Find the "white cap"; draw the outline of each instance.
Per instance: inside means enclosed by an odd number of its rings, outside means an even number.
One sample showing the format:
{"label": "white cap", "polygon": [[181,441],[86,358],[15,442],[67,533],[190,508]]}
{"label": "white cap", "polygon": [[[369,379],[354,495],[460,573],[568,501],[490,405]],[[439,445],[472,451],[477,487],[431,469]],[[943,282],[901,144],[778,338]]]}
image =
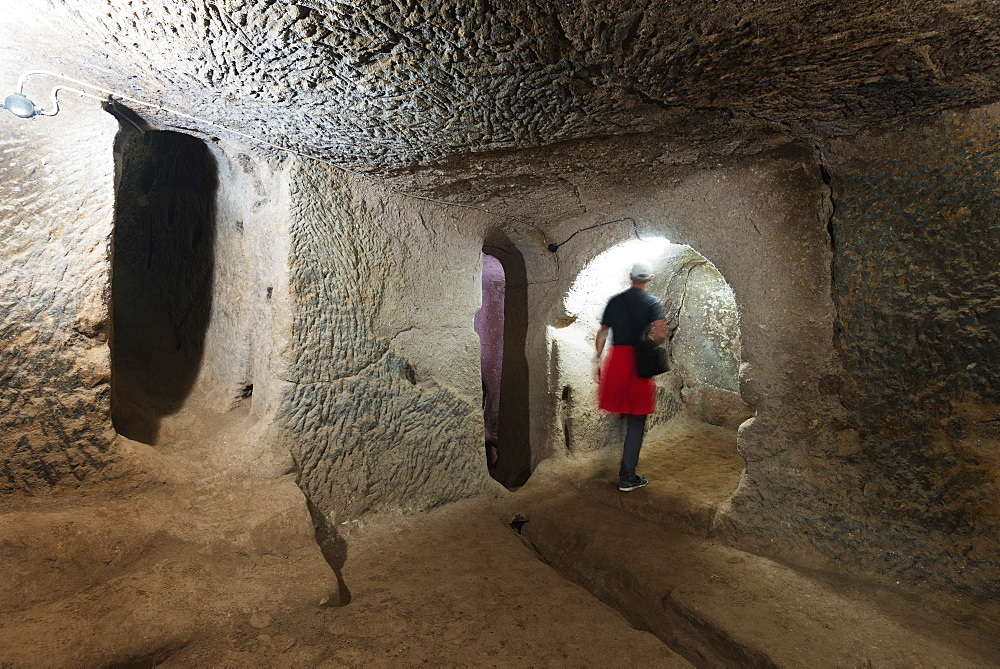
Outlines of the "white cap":
{"label": "white cap", "polygon": [[636,262],[632,267],[630,275],[633,281],[640,282],[645,282],[653,278],[654,274],[651,265],[645,262]]}

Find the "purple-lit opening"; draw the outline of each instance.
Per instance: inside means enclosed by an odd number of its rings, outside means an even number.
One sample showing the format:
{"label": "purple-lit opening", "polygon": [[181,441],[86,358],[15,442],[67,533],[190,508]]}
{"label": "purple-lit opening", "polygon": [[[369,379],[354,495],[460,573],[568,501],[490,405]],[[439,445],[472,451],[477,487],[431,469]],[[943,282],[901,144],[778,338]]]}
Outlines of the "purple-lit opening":
{"label": "purple-lit opening", "polygon": [[488,466],[493,469],[496,465],[500,400],[500,393],[503,364],[504,338],[504,308],[506,281],[503,267],[499,260],[492,256],[483,253],[482,258],[482,306],[475,316],[474,327],[481,340],[481,361],[483,396],[483,408]]}

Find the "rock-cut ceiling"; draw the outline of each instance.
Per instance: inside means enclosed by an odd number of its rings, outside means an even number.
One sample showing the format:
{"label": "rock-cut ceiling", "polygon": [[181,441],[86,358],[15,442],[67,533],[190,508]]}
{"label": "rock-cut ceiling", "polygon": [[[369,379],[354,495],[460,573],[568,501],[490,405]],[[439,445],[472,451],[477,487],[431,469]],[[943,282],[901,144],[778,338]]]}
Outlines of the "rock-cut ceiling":
{"label": "rock-cut ceiling", "polygon": [[[800,136],[820,141],[951,107],[989,102],[1000,98],[1000,4],[994,0],[870,0],[852,3],[802,0],[746,0],[510,1],[304,0],[294,3],[269,0],[19,0],[10,27],[18,41],[35,46],[6,54],[28,68],[55,69],[122,93],[187,112],[276,143],[352,166],[386,168],[432,163],[457,154],[538,146],[565,140],[656,130],[672,108],[729,114],[777,124]],[[163,117],[159,122],[183,128],[188,121]]]}

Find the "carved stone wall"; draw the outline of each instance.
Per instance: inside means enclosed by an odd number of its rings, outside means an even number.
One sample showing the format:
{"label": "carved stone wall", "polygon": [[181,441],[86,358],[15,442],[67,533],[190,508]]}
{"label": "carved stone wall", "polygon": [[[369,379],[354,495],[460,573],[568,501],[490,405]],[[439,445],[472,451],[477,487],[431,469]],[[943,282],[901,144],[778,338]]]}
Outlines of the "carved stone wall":
{"label": "carved stone wall", "polygon": [[70,107],[74,112],[50,119],[21,120],[3,111],[0,125],[0,253],[0,425],[0,492],[45,490],[54,485],[74,485],[99,475],[108,463],[115,434],[110,419],[109,293],[110,247],[114,209],[114,139],[119,126],[110,116],[83,105]]}
{"label": "carved stone wall", "polygon": [[[556,417],[585,410],[587,369],[567,369],[546,328],[565,325],[561,299],[587,261],[622,240],[622,230],[596,229],[551,254],[544,248],[587,225],[632,215],[642,231],[689,245],[711,261],[732,286],[741,319],[740,394],[757,412],[737,436],[747,467],[737,492],[716,518],[715,530],[743,547],[803,563],[930,582],[997,597],[997,272],[992,250],[997,231],[997,109],[938,117],[931,124],[840,144],[833,141],[966,105],[994,102],[1000,94],[996,3],[868,2],[863,11],[830,1],[495,3],[490,7],[442,2],[185,3],[27,0],[10,3],[0,27],[0,72],[11,87],[27,69],[49,68],[147,102],[127,102],[157,127],[234,137],[211,122],[295,149],[375,171],[392,168],[399,188],[501,209],[505,219],[401,197],[319,163],[297,161],[292,174],[255,177],[254,161],[222,167],[250,188],[219,203],[230,263],[219,268],[207,336],[213,355],[201,371],[225,406],[253,379],[255,399],[277,414],[268,442],[293,452],[305,491],[328,518],[351,520],[371,512],[422,509],[475,493],[485,479],[478,342],[471,324],[479,305],[479,257],[491,226],[506,234],[526,262],[531,464],[566,448]],[[116,122],[65,90],[60,116],[26,121],[0,112],[0,309],[0,491],[33,491],[95,478],[110,462],[108,303]],[[42,106],[58,77],[29,77],[25,91]],[[248,340],[239,341],[241,314],[255,312]],[[238,265],[244,251],[265,270],[243,273]],[[269,247],[266,213],[274,212],[274,245]],[[238,224],[258,225],[243,245]],[[833,198],[819,163],[828,162]],[[288,200],[268,205],[269,192]]]}
{"label": "carved stone wall", "polygon": [[679,296],[681,305],[678,330],[673,343],[675,359],[686,367],[688,386],[705,385],[732,392],[739,392],[738,381],[740,355],[739,342],[739,317],[732,291],[721,275],[706,261],[691,268],[682,292]]}
{"label": "carved stone wall", "polygon": [[932,123],[837,148],[832,172],[837,207],[834,225],[836,256],[834,288],[838,306],[837,340],[846,373],[842,395],[858,438],[844,443],[837,454],[844,508],[839,513],[845,546],[871,553],[872,567],[879,572],[953,586],[988,597],[1000,596],[1000,394],[1000,266],[996,257],[1000,234],[1000,108],[995,106],[966,113],[947,113]]}
{"label": "carved stone wall", "polygon": [[209,316],[211,324],[205,335],[205,357],[198,384],[213,411],[222,412],[236,408],[249,408],[261,420],[270,420],[278,404],[279,384],[284,373],[280,350],[286,341],[289,320],[288,275],[287,262],[289,251],[288,175],[292,161],[288,155],[261,151],[255,146],[223,141],[210,144],[216,159],[221,187],[215,205],[217,222],[213,290]]}
{"label": "carved stone wall", "polygon": [[285,395],[279,411],[274,437],[290,449],[300,469],[300,483],[309,498],[329,519],[352,520],[370,512],[424,509],[477,493],[487,478],[481,403],[480,346],[472,324],[481,299],[480,266],[482,235],[476,225],[463,224],[444,208],[402,200],[332,168],[309,161],[293,175],[290,264],[292,316]]}

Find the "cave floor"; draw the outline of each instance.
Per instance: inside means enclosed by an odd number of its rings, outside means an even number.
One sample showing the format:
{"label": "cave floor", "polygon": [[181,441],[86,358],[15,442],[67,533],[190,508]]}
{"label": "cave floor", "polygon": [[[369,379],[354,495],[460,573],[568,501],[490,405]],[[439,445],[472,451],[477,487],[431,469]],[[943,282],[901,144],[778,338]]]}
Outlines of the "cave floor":
{"label": "cave floor", "polygon": [[648,630],[697,666],[1000,666],[1000,610],[995,603],[972,603],[944,593],[860,581],[817,571],[807,572],[726,545],[711,536],[712,517],[738,485],[743,466],[732,431],[682,417],[649,431],[637,471],[649,477],[649,486],[627,493],[617,492],[618,445],[562,462],[544,463],[506,506],[508,516],[518,517],[521,534],[554,569],[618,610],[637,628]]}
{"label": "cave floor", "polygon": [[921,597],[919,593],[807,574],[721,544],[707,535],[711,516],[737,485],[741,469],[733,432],[684,419],[651,430],[640,464],[651,485],[624,495],[616,491],[617,447],[542,464],[525,487],[511,494],[501,490],[415,516],[379,518],[341,536],[335,575],[315,542],[304,501],[293,480],[202,478],[186,475],[152,449],[134,446],[155,474],[134,485],[12,501],[0,518],[0,665],[27,666],[612,666],[765,665],[988,666],[1000,663],[994,611]]}

